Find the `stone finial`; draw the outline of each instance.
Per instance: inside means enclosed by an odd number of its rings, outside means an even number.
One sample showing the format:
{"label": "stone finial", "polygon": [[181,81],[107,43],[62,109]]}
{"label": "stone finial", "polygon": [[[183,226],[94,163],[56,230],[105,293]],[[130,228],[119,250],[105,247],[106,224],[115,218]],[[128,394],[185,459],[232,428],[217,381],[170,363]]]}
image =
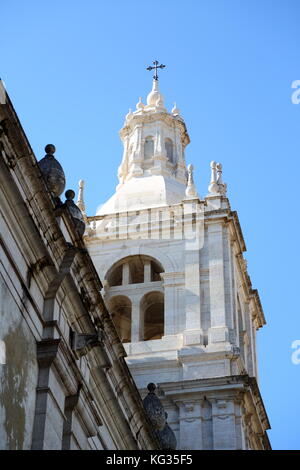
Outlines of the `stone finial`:
{"label": "stone finial", "polygon": [[188,174],[188,180],[186,189],[185,193],[188,198],[197,198],[198,196],[198,195],[194,182],[193,175],[193,171],[194,169],[192,164],[189,164],[187,168]]}
{"label": "stone finial", "polygon": [[143,402],[144,408],[150,420],[154,433],[158,440],[160,444],[162,449],[167,450],[171,450],[176,449],[177,443],[176,438],[174,433],[167,423],[167,414],[164,410],[163,406],[159,398],[155,395],[156,385],[153,383],[149,383],[147,387],[149,394],[144,398]]}
{"label": "stone finial", "polygon": [[139,97],[139,100],[137,104],[136,105],[136,109],[139,110],[143,110],[144,108],[144,104],[142,103],[142,99],[143,98]]}
{"label": "stone finial", "polygon": [[150,420],[154,430],[163,430],[166,424],[164,408],[160,400],[155,393],[156,385],[150,382],[147,387],[149,392],[147,396],[144,398],[143,403],[146,412]]}
{"label": "stone finial", "polygon": [[210,184],[208,188],[209,192],[213,194],[218,192],[217,181],[216,163],[217,162],[213,161],[210,163],[211,171],[211,175]]}
{"label": "stone finial", "polygon": [[79,209],[80,209],[83,214],[85,214],[85,210],[84,195],[84,184],[85,184],[84,180],[79,180],[79,185],[78,198],[76,204]]}
{"label": "stone finial", "polygon": [[208,186],[209,195],[226,195],[227,186],[222,180],[222,165],[221,163],[217,163],[213,160],[210,165],[211,169],[211,178],[209,188]]}
{"label": "stone finial", "polygon": [[153,84],[151,92],[148,94],[147,99],[147,106],[150,107],[154,107],[154,108],[158,106],[161,107],[163,107],[164,103],[163,95],[160,93],[158,85],[158,80],[153,80]]}
{"label": "stone finial", "polygon": [[65,177],[63,169],[59,162],[58,162],[54,156],[56,149],[53,144],[48,144],[45,148],[46,155],[37,163],[40,169],[44,179],[51,193],[56,197],[60,196],[64,190],[65,186]]}
{"label": "stone finial", "polygon": [[221,163],[217,163],[216,167],[217,171],[217,182],[220,194],[225,195],[226,195],[227,186],[226,183],[223,182],[222,177],[222,165]]}
{"label": "stone finial", "polygon": [[153,383],[149,383],[147,387],[149,394],[144,398],[143,403],[146,412],[150,420],[154,433],[158,440],[160,444],[162,449],[169,450],[176,449],[177,443],[176,438],[174,433],[168,424],[167,421],[168,414],[164,410],[164,408],[159,398],[155,395],[156,385]]}
{"label": "stone finial", "polygon": [[174,103],[174,105],[171,111],[174,116],[178,116],[180,113],[180,111],[177,107],[176,103]]}
{"label": "stone finial", "polygon": [[128,121],[133,115],[132,110],[130,107],[129,110],[125,117],[125,119]]}
{"label": "stone finial", "polygon": [[70,189],[65,192],[66,202],[65,200],[65,205],[68,209],[71,216],[75,225],[76,230],[81,237],[84,233],[85,229],[85,224],[83,216],[80,209],[77,206],[74,202],[75,192]]}

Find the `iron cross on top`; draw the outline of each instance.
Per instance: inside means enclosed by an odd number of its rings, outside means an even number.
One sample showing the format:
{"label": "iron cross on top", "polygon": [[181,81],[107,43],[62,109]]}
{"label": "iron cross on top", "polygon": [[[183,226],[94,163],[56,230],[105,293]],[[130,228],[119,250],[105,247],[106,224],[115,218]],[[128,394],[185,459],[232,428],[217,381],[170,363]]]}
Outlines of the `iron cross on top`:
{"label": "iron cross on top", "polygon": [[153,62],[154,66],[151,66],[147,67],[147,70],[152,71],[150,70],[155,70],[155,72],[153,76],[154,80],[158,80],[158,76],[157,72],[158,68],[162,69],[166,67],[166,66],[162,64],[158,65],[160,63],[156,60],[154,61]]}

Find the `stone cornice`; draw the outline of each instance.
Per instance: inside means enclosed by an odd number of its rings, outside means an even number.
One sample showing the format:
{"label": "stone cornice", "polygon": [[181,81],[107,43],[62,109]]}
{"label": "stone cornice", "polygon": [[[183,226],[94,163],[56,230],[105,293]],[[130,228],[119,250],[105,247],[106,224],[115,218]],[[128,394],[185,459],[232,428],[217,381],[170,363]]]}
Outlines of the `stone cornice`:
{"label": "stone cornice", "polygon": [[255,412],[256,417],[260,423],[261,431],[265,436],[265,441],[266,448],[271,448],[267,435],[264,431],[270,429],[270,425],[257,383],[256,379],[245,374],[245,375],[226,376],[213,378],[189,380],[181,381],[181,383],[167,382],[157,384],[158,388],[162,393],[165,396],[170,399],[179,401],[187,394],[195,394],[198,400],[200,394],[209,398],[215,395],[217,396],[223,392],[225,392],[228,398],[228,391],[232,390],[233,394],[233,398],[237,392],[239,398],[244,395],[244,400],[250,400],[251,406]]}

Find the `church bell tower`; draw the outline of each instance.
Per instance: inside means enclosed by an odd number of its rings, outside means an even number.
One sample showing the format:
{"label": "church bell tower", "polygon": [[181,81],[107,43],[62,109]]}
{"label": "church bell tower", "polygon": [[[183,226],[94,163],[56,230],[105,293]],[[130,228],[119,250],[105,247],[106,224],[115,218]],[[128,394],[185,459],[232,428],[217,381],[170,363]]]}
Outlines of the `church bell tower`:
{"label": "church bell tower", "polygon": [[127,352],[126,360],[142,397],[146,396],[148,383],[155,383],[161,400],[168,415],[168,423],[176,435],[178,449],[271,449],[266,431],[270,426],[259,390],[257,374],[256,331],[266,323],[257,290],[252,287],[243,253],[246,249],[237,213],[231,209],[222,177],[222,164],[211,161],[208,194],[200,198],[194,183],[192,165],[186,166],[185,149],[190,141],[184,121],[176,105],[168,113],[158,83],[157,68],[164,68],[154,61],[153,85],[145,104],[139,99],[135,111],[129,111],[120,134],[124,147],[123,157],[118,172],[119,183],[113,196],[102,205],[95,216],[86,217],[83,199],[83,182],[81,182],[78,204],[88,224],[84,239],[103,284],[103,297]]}

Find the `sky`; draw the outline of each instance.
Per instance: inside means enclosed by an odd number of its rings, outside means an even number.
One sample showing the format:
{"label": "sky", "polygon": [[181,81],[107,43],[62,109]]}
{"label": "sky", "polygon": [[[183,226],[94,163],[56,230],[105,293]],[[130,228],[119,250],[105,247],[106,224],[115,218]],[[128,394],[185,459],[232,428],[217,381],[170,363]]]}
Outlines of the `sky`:
{"label": "sky", "polygon": [[300,340],[299,283],[299,162],[300,104],[292,103],[292,83],[300,78],[300,3],[296,0],[153,0],[149,1],[93,0],[0,0],[0,74],[37,158],[43,158],[45,144],[52,143],[57,147],[56,156],[63,166],[68,187],[77,191],[79,179],[85,179],[85,199],[88,215],[94,215],[97,208],[113,194],[117,183],[117,169],[122,157],[122,144],[118,134],[129,108],[134,109],[140,95],[145,99],[151,88],[152,74],[145,69],[155,58],[167,66],[160,74],[160,86],[168,110],[176,102],[186,123],[191,141],[186,150],[186,160],[195,166],[195,181],[200,195],[205,196],[209,182],[211,160],[221,162],[232,209],[237,210],[247,247],[245,255],[254,288],[258,288],[267,323],[258,333],[259,384],[272,428],[268,433],[273,449],[300,449],[299,416],[300,365],[292,362],[292,342]]}

